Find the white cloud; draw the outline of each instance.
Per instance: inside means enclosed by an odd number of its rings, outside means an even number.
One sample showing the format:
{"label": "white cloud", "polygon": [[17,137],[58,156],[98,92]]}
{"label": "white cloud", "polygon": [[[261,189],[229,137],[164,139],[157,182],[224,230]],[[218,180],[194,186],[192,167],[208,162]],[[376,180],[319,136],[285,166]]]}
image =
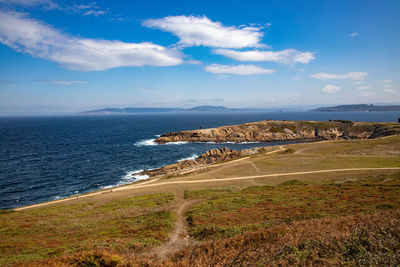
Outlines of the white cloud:
{"label": "white cloud", "polygon": [[254,65],[228,65],[212,64],[207,66],[206,65],[205,71],[217,74],[225,74],[246,75],[267,74],[271,74],[275,72],[275,70],[271,69],[267,69]]}
{"label": "white cloud", "polygon": [[76,84],[80,85],[87,84],[87,82],[86,81],[74,80],[41,80],[38,82],[44,82],[53,84],[58,85],[72,85]]}
{"label": "white cloud", "polygon": [[93,3],[85,4],[75,4],[71,7],[68,7],[64,9],[67,10],[77,13],[80,13],[84,15],[85,16],[89,16],[91,15],[96,17],[99,16],[108,14],[110,12],[107,10],[103,10],[98,6],[96,2],[91,2]]}
{"label": "white cloud", "polygon": [[365,72],[350,72],[346,74],[338,74],[320,73],[316,73],[309,76],[316,79],[341,79],[358,80],[362,80],[366,78],[369,74]]}
{"label": "white cloud", "polygon": [[214,22],[205,16],[169,16],[159,19],[149,19],[144,21],[143,25],[150,28],[154,28],[169,32],[177,36],[180,40],[177,44],[185,46],[204,46],[228,48],[261,47],[265,45],[260,44],[260,40],[263,36],[262,30],[263,26],[245,26],[241,27],[229,26],[225,26],[219,22]]}
{"label": "white cloud", "polygon": [[356,88],[359,90],[367,90],[371,88],[368,86],[360,86]]}
{"label": "white cloud", "polygon": [[42,6],[46,8],[47,9],[56,9],[60,8],[59,4],[57,2],[50,0],[0,0],[0,3],[3,3],[9,5],[22,6],[27,7]]}
{"label": "white cloud", "polygon": [[353,37],[354,37],[358,35],[358,34],[359,33],[356,32],[352,33],[348,36]]}
{"label": "white cloud", "polygon": [[351,83],[356,84],[362,84],[364,82],[358,81],[354,81]]}
{"label": "white cloud", "polygon": [[296,80],[301,80],[303,78],[299,77],[294,77],[291,79]]}
{"label": "white cloud", "polygon": [[0,11],[0,42],[14,49],[19,52],[27,53],[35,57],[43,58],[57,63],[71,70],[86,71],[96,71],[125,66],[142,66],[146,65],[159,66],[167,66],[182,64],[182,54],[178,51],[148,42],[138,43],[127,43],[119,41],[112,41],[97,39],[88,39],[67,35],[52,27],[34,19],[29,18],[25,15],[20,13]]}
{"label": "white cloud", "polygon": [[341,87],[333,85],[327,85],[323,87],[322,91],[326,93],[333,93],[338,91],[342,88]]}
{"label": "white cloud", "polygon": [[397,91],[393,89],[384,89],[383,92],[393,94],[397,94]]}
{"label": "white cloud", "polygon": [[387,83],[391,83],[391,80],[383,80],[380,82]]}
{"label": "white cloud", "polygon": [[392,85],[388,84],[386,84],[385,83],[384,88],[388,89],[392,88]]}
{"label": "white cloud", "polygon": [[92,2],[87,4],[75,4],[69,5],[56,0],[0,0],[0,3],[6,4],[10,6],[18,6],[28,8],[39,7],[45,10],[51,10],[55,9],[75,13],[79,13],[85,16],[98,16],[107,14],[110,12],[107,10],[103,10],[98,6],[96,2]]}
{"label": "white cloud", "polygon": [[359,94],[363,97],[368,97],[373,95],[375,94],[370,91],[363,91]]}
{"label": "white cloud", "polygon": [[285,64],[290,64],[301,63],[306,64],[310,62],[311,60],[315,59],[313,52],[302,52],[295,49],[287,49],[279,51],[257,51],[259,50],[251,51],[236,51],[228,49],[214,49],[213,53],[225,56],[239,61],[272,62],[277,62]]}
{"label": "white cloud", "polygon": [[186,60],[185,63],[190,64],[197,65],[201,65],[203,62],[199,60]]}

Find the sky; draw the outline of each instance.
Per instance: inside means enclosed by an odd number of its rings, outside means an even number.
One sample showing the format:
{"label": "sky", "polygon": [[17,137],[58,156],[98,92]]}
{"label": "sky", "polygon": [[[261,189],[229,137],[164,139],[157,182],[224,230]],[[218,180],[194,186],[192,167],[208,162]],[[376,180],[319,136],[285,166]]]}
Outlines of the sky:
{"label": "sky", "polygon": [[202,105],[221,105],[229,107],[248,107],[267,108],[283,106],[351,104],[366,103],[400,103],[400,1],[379,0],[271,1],[264,0],[254,1],[138,1],[0,0],[0,116],[19,115],[64,114],[107,107],[190,107]]}

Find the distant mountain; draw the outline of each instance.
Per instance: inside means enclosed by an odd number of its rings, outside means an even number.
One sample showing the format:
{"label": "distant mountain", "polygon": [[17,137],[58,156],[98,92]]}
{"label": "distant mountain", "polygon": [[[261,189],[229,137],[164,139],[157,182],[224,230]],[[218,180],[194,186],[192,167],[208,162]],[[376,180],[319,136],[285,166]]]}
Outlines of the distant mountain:
{"label": "distant mountain", "polygon": [[203,106],[198,106],[185,110],[188,111],[192,111],[209,112],[220,112],[231,111],[232,109],[224,107],[225,106],[212,106],[207,105]]}
{"label": "distant mountain", "polygon": [[185,110],[181,108],[153,108],[149,107],[139,108],[132,107],[129,107],[125,108],[107,108],[95,110],[81,112],[77,114],[118,114],[139,113],[154,113],[173,112],[177,112]]}
{"label": "distant mountain", "polygon": [[90,115],[111,114],[121,114],[144,113],[155,113],[178,112],[235,112],[240,111],[244,112],[265,111],[265,109],[256,109],[234,108],[229,108],[222,106],[195,106],[197,107],[190,108],[184,109],[186,108],[154,108],[150,107],[138,108],[133,107],[121,108],[108,108],[86,111],[77,113],[83,115]]}
{"label": "distant mountain", "polygon": [[312,110],[310,111],[330,112],[353,111],[400,111],[400,105],[386,105],[376,106],[372,104],[368,105],[369,104],[357,104],[355,105],[341,105],[330,107],[320,107]]}

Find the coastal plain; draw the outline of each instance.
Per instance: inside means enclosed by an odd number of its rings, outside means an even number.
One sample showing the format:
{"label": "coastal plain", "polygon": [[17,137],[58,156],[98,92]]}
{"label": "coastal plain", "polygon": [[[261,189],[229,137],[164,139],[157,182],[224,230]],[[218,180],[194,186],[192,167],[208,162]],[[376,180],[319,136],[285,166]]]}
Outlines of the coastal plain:
{"label": "coastal plain", "polygon": [[373,139],[357,140],[333,140],[259,148],[239,158],[210,165],[203,165],[174,173],[156,176],[141,182],[57,201],[24,207],[19,209],[2,211],[0,215],[0,265],[53,266],[229,266],[296,265],[381,265],[394,266],[399,264],[400,226],[400,134]]}

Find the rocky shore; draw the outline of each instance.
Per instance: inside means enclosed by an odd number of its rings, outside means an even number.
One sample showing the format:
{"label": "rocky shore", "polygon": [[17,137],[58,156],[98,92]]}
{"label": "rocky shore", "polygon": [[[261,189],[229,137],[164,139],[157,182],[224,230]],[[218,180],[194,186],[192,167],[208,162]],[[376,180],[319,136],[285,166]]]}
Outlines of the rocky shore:
{"label": "rocky shore", "polygon": [[187,170],[193,168],[221,162],[240,158],[243,155],[244,151],[240,151],[234,150],[227,148],[222,148],[218,149],[213,149],[208,151],[204,153],[198,157],[192,160],[184,160],[177,163],[165,166],[157,169],[141,171],[140,175],[147,175],[151,177],[155,176],[175,173],[183,170]]}
{"label": "rocky shore", "polygon": [[342,120],[336,121],[326,121],[322,122],[316,121],[284,121],[267,120],[263,121],[238,125],[226,126],[214,128],[175,132],[162,135],[155,140],[156,143],[161,144],[172,142],[184,141],[193,142],[260,142],[277,141],[300,140],[334,140],[365,139],[376,138],[396,134],[400,134],[400,124],[396,123],[355,122]]}
{"label": "rocky shore", "polygon": [[[320,121],[282,121],[266,120],[264,121],[256,122],[239,125],[226,126],[208,129],[174,132],[162,135],[155,140],[156,143],[161,144],[183,141],[192,142],[214,142],[218,143],[227,142],[257,142],[280,141],[301,140],[306,141],[330,140],[369,139],[382,137],[391,135],[400,134],[400,124],[396,123],[378,123],[366,122],[336,121],[318,122]],[[239,151],[226,148],[213,149],[192,160],[186,160],[182,161],[156,169],[141,171],[141,175],[155,176],[171,174],[229,160],[237,159],[244,155],[257,152],[257,149]]]}

